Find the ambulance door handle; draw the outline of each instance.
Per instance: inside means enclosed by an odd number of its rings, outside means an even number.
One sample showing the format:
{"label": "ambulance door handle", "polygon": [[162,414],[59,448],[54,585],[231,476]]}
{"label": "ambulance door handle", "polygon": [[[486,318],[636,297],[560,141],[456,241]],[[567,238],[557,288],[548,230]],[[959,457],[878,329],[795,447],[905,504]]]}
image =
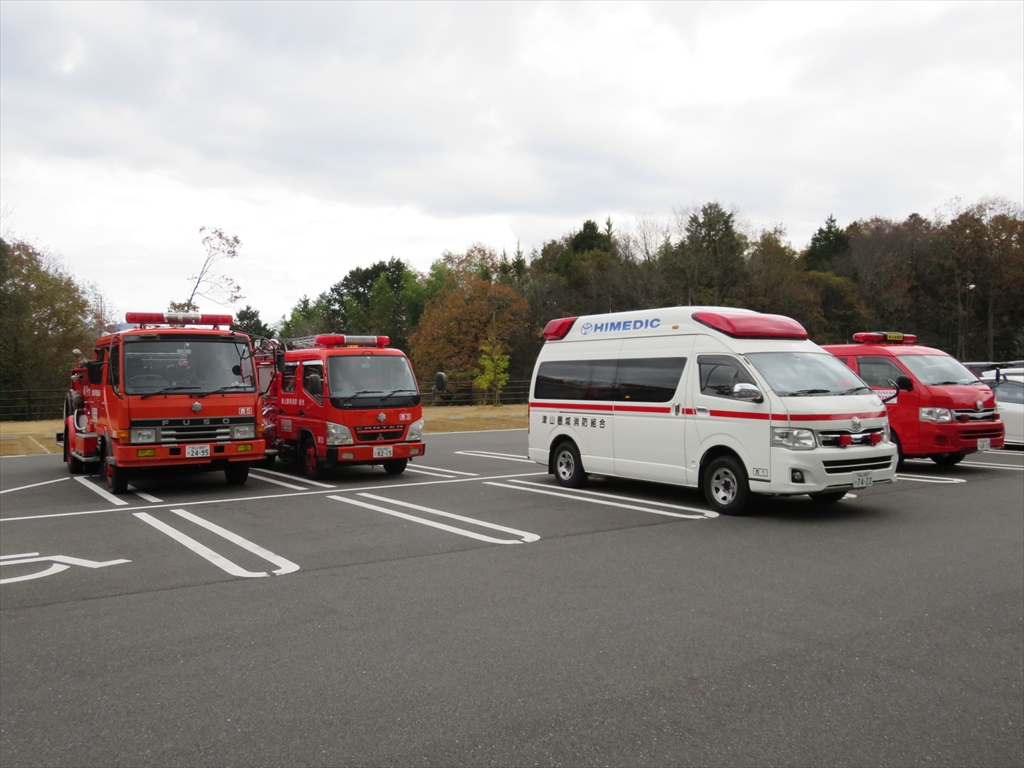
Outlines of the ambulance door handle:
{"label": "ambulance door handle", "polygon": [[695,409],[696,415],[701,416],[709,416],[710,414],[709,408],[698,406]]}

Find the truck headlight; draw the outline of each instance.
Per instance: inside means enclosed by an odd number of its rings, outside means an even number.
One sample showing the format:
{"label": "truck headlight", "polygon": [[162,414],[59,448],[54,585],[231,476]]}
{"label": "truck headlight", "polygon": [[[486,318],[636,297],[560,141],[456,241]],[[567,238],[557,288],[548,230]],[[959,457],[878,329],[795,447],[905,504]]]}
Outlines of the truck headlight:
{"label": "truck headlight", "polygon": [[412,423],[409,427],[406,438],[407,441],[422,441],[423,435],[424,420],[420,419]]}
{"label": "truck headlight", "polygon": [[808,450],[816,448],[817,444],[813,431],[805,429],[779,428],[772,428],[772,446],[785,447],[794,450]]}
{"label": "truck headlight", "polygon": [[349,445],[353,445],[353,440],[351,432],[347,426],[328,422],[326,425],[327,430],[326,443],[328,446]]}
{"label": "truck headlight", "polygon": [[946,408],[941,408],[923,407],[919,409],[919,418],[922,422],[945,423],[951,423],[953,420],[953,415],[951,410]]}
{"label": "truck headlight", "polygon": [[255,439],[255,424],[245,424],[243,425],[236,425],[232,427],[232,439],[235,440]]}
{"label": "truck headlight", "polygon": [[130,431],[130,443],[137,444],[156,443],[157,439],[156,435],[157,431],[155,428],[132,428]]}

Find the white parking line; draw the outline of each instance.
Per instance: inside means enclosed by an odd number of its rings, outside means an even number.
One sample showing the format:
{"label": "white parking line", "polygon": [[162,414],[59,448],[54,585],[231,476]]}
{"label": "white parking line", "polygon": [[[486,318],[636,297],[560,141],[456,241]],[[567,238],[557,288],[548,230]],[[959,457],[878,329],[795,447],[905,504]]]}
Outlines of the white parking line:
{"label": "white parking line", "polygon": [[658,515],[687,519],[706,519],[720,516],[715,511],[697,508],[685,507],[650,501],[630,499],[630,501],[642,501],[643,503],[698,512],[698,515],[691,515],[620,502],[623,497],[591,491],[577,490],[571,493],[553,490],[534,483],[528,485],[538,487],[523,487],[523,481],[512,481],[518,484],[511,484],[492,482],[485,482],[486,485],[525,491],[609,506],[645,512]]}
{"label": "white parking line", "polygon": [[418,468],[406,467],[406,472],[410,472],[417,474],[451,479],[455,479],[456,476],[452,474],[444,474],[440,471],[429,471]]}
{"label": "white parking line", "polygon": [[62,477],[53,480],[49,480],[24,486],[0,490],[0,494],[10,493],[11,492],[28,489],[63,481],[70,479],[70,477]]}
{"label": "white parking line", "polygon": [[52,452],[33,437],[29,435],[29,439],[39,447],[47,454],[51,454]]}
{"label": "white parking line", "polygon": [[350,498],[339,496],[327,496],[331,499],[366,508],[379,512],[489,543],[502,544],[515,544],[532,542],[541,539],[538,535],[509,528],[484,521],[457,515],[388,498],[360,492],[361,496],[442,516],[459,520],[463,522],[512,534],[521,537],[516,540],[499,539],[452,526]]}
{"label": "white parking line", "polygon": [[984,463],[982,462],[964,461],[960,466],[965,466],[993,469],[1003,469],[1013,471],[1024,471],[1024,465],[1000,464],[1001,463],[988,462]]}
{"label": "white parking line", "polygon": [[488,458],[529,463],[535,463],[531,459],[518,455],[481,451],[456,451],[455,453],[459,455],[463,455],[475,457]]}
{"label": "white parking line", "polygon": [[[449,469],[423,465],[424,464],[417,464],[415,468],[422,470],[429,470],[447,473],[469,477],[479,477],[478,473],[453,470]],[[407,467],[407,470],[412,469],[412,467]]]}
{"label": "white parking line", "polygon": [[89,480],[85,477],[78,476],[73,478],[87,488],[103,498],[118,506],[127,506],[129,502],[110,493]]}
{"label": "white parking line", "polygon": [[960,478],[937,477],[933,476],[910,475],[901,473],[896,474],[897,480],[907,480],[911,481],[941,484],[955,484],[966,483],[967,480]]}
{"label": "white parking line", "polygon": [[[704,516],[713,517],[719,517],[718,513],[708,509],[680,505],[664,502],[651,501],[647,499],[633,498],[585,489],[575,489],[571,492],[587,495],[606,498],[618,501],[630,501],[643,504],[690,512],[697,512]],[[519,485],[526,485],[550,490],[551,486],[546,484],[512,478],[509,482]]]}
{"label": "white parking line", "polygon": [[141,491],[132,485],[127,486],[136,496],[151,503],[162,503],[163,500],[147,493]]}
{"label": "white parking line", "polygon": [[[293,476],[261,467],[259,468],[251,468],[251,472],[254,470],[261,474],[267,474],[288,479],[297,479]],[[337,486],[303,478],[300,481],[313,486],[329,489],[333,489]]]}
{"label": "white parking line", "polygon": [[249,477],[265,482],[292,489],[302,491],[308,490],[308,487],[301,486],[267,477],[261,475],[250,471]]}
{"label": "white parking line", "polygon": [[[269,573],[248,571],[192,538],[157,519],[145,512],[137,512],[135,516],[174,539],[231,575],[247,578],[267,577]],[[181,509],[173,509],[172,512],[205,528],[272,563],[280,567],[271,573],[280,575],[297,571],[299,566],[219,526]]]}

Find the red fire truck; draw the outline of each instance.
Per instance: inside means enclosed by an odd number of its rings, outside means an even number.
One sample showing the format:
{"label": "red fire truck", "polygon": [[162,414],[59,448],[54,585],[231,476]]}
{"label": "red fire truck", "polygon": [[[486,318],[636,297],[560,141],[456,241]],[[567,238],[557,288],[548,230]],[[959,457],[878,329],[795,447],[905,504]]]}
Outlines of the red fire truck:
{"label": "red fire truck", "polygon": [[104,474],[112,493],[125,493],[133,473],[149,468],[180,466],[224,470],[228,484],[245,484],[251,462],[264,459],[263,426],[250,337],[230,330],[231,315],[222,315],[128,312],[124,328],[97,339],[91,360],[84,361],[72,372],[72,386],[65,399],[63,433],[57,435],[69,470],[73,475],[96,469]]}
{"label": "red fire truck", "polygon": [[854,333],[853,344],[823,346],[858,374],[886,402],[892,439],[898,447],[900,461],[906,457],[928,457],[941,466],[955,465],[971,452],[1004,447],[1004,429],[992,390],[961,363],[941,350],[916,345],[917,335],[887,332]]}
{"label": "red fire truck", "polygon": [[[328,468],[345,464],[382,465],[388,474],[402,474],[411,458],[424,455],[422,404],[411,363],[401,350],[389,347],[389,336],[321,335],[283,341],[283,354],[265,355],[258,363],[260,379],[268,382],[263,411],[268,445],[265,467],[271,465],[277,456],[299,462],[303,474],[310,479],[320,478]],[[445,390],[444,373],[437,374],[437,391]]]}

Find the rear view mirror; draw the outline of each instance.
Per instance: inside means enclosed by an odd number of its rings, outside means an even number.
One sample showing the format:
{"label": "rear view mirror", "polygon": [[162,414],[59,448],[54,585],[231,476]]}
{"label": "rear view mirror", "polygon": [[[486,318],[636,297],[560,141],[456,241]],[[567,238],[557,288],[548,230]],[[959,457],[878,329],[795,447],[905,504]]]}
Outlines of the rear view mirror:
{"label": "rear view mirror", "polygon": [[103,368],[104,362],[94,360],[93,361],[89,361],[85,364],[88,382],[93,385],[99,385],[103,383]]}
{"label": "rear view mirror", "polygon": [[447,378],[444,372],[437,372],[434,387],[434,393],[442,393],[446,390],[447,384]]}

